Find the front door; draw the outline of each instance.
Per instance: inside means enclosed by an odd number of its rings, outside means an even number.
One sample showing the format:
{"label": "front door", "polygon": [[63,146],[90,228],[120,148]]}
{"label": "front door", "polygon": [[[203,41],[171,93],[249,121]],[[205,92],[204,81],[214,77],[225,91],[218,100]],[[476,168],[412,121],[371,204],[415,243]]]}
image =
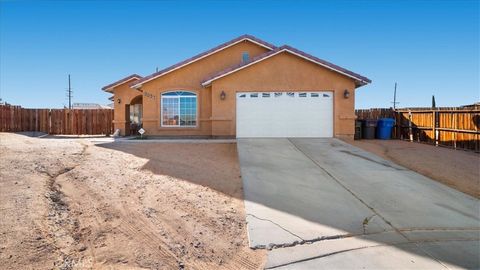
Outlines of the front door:
{"label": "front door", "polygon": [[141,103],[137,104],[131,104],[130,106],[129,115],[130,135],[138,135],[138,131],[142,126],[142,113],[143,107]]}

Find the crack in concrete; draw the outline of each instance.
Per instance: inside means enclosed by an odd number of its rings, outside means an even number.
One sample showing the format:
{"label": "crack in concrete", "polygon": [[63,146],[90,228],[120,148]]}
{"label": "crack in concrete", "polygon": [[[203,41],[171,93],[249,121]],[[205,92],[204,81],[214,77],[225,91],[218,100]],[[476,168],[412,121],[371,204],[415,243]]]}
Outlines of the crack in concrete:
{"label": "crack in concrete", "polygon": [[[405,242],[391,243],[387,244],[387,243],[375,245],[376,246],[364,246],[356,248],[347,249],[320,255],[301,259],[286,263],[277,265],[270,267],[264,269],[273,269],[294,264],[327,257],[347,252],[363,249],[373,248],[385,246],[395,246],[408,244],[427,243],[433,243],[459,241],[478,241],[478,239],[431,239],[433,240],[410,241]],[[446,267],[446,266],[442,264],[442,265]]]}
{"label": "crack in concrete", "polygon": [[[263,218],[261,218],[253,214],[247,214],[245,215],[250,216],[263,221],[267,221],[275,225],[284,231],[298,238],[302,241],[306,241],[303,238],[296,234],[285,228],[279,224],[271,220]],[[254,247],[254,249],[265,248],[266,248],[265,245],[258,245]],[[268,245],[269,249],[272,249],[274,245],[275,246],[278,244],[272,244],[272,243]],[[292,242],[295,243],[299,241],[297,241]]]}
{"label": "crack in concrete", "polygon": [[[435,243],[446,242],[467,241],[478,241],[478,239],[474,238],[462,239],[464,238],[455,238],[451,239],[434,239],[422,240],[402,242],[398,242],[386,243],[370,246],[364,246],[356,248],[347,249],[329,253],[311,257],[309,257],[282,264],[276,265],[264,269],[273,269],[294,264],[303,262],[313,260],[330,256],[347,252],[363,249],[380,247],[385,246],[397,246],[409,244]],[[349,236],[343,237],[348,238]],[[378,234],[377,232],[373,234]],[[357,236],[356,234],[352,236]]]}
{"label": "crack in concrete", "polygon": [[[304,239],[298,235],[286,229],[279,224],[271,220],[258,217],[252,214],[246,214],[247,216],[251,216],[257,219],[270,222],[283,230],[302,240],[299,241],[295,241],[287,243],[281,243],[279,244],[271,243],[267,245],[257,245],[251,248],[254,249],[266,249],[270,250],[279,248],[283,248],[292,247],[300,245],[307,245],[322,241],[329,240],[333,240],[338,239],[355,237],[362,236],[368,236],[385,233],[390,232],[394,232],[394,230],[390,231],[377,232],[373,233],[353,234],[345,234],[329,236],[323,236],[310,239]],[[372,215],[370,218],[376,215]]]}
{"label": "crack in concrete", "polygon": [[338,251],[325,254],[317,256],[305,258],[304,259],[298,260],[291,262],[286,263],[277,265],[270,267],[264,269],[273,269],[290,265],[299,263],[313,260],[330,256],[347,252],[357,250],[368,248],[370,247],[360,247],[358,248],[354,248]]}

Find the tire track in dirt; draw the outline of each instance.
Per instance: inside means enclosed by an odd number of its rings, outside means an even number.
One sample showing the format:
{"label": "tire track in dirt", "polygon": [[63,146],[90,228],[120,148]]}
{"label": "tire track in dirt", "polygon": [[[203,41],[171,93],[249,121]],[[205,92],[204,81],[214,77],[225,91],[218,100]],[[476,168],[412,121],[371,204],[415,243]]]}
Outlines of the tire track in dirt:
{"label": "tire track in dirt", "polygon": [[[78,197],[72,197],[72,200],[77,201],[83,200],[84,201],[94,202],[96,211],[88,213],[96,220],[97,228],[90,228],[90,230],[97,231],[103,231],[95,236],[97,236],[119,232],[124,234],[125,237],[136,243],[141,243],[141,246],[135,248],[136,250],[129,252],[141,254],[137,256],[134,261],[141,267],[152,268],[162,268],[167,267],[170,269],[177,269],[181,264],[178,258],[173,253],[169,251],[165,242],[161,238],[157,236],[155,231],[151,229],[151,224],[149,224],[143,219],[141,214],[125,207],[119,207],[95,190],[87,183],[80,183],[72,181],[67,184],[74,186],[69,190],[75,190],[77,194],[82,194]],[[140,255],[146,252],[155,253],[156,262],[152,262],[153,259],[144,258]],[[91,251],[93,264],[103,263],[96,261],[95,251]],[[99,239],[96,237],[93,239],[87,239],[90,243]],[[119,222],[115,226],[111,223]],[[72,193],[71,196],[76,196]],[[125,260],[120,263],[125,263]]]}
{"label": "tire track in dirt", "polygon": [[[221,262],[215,261],[205,256],[207,250],[203,249],[203,245],[200,245],[191,256],[200,256],[208,261],[199,260],[194,264],[189,263],[185,265],[193,269],[212,269],[213,266],[216,269],[229,269],[233,270],[242,269],[259,269],[263,266],[259,263],[256,263],[250,259],[251,254],[241,249],[237,250],[225,263],[222,259]],[[195,216],[196,213],[192,213],[192,207],[187,199],[186,201],[182,201],[174,205],[176,212],[187,213],[184,215],[180,215],[180,217],[190,217],[196,221],[196,227],[200,227],[203,230],[208,230],[209,223],[208,220],[204,220],[201,216]],[[135,216],[142,216],[141,220],[145,227],[154,225],[161,226],[166,231],[172,232],[177,230],[176,226],[180,227],[179,222],[173,226],[164,220],[159,218],[155,211],[147,215],[148,219],[142,217],[146,215],[136,211]],[[187,194],[190,192],[184,187],[177,187]],[[142,195],[138,199],[143,200],[145,195],[143,191],[139,190]],[[216,250],[216,252],[221,254],[226,250]],[[162,204],[167,205],[171,202],[162,202]],[[200,239],[198,240],[191,240],[194,241],[205,241],[205,239]],[[222,241],[219,239],[212,239],[212,241]],[[189,234],[193,234],[190,230]],[[181,248],[179,252],[183,252]],[[148,189],[148,186],[144,188]]]}
{"label": "tire track in dirt", "polygon": [[[163,239],[157,236],[157,232],[151,228],[151,225],[142,218],[140,212],[132,213],[131,210],[127,210],[128,212],[124,213],[121,218],[121,222],[117,228],[118,229],[131,237],[135,237],[145,245],[151,250],[155,250],[164,257],[168,259],[167,266],[174,268],[182,267],[183,263],[174,253],[169,250],[169,246],[165,243]],[[193,265],[188,265],[193,269],[203,269]]]}
{"label": "tire track in dirt", "polygon": [[57,184],[57,179],[75,169],[82,161],[86,152],[88,145],[81,143],[82,149],[78,154],[75,153],[70,156],[78,155],[72,160],[68,160],[68,163],[77,163],[72,166],[67,166],[63,165],[62,168],[58,169],[52,174],[49,170],[38,166],[35,169],[38,173],[46,175],[48,178],[46,183],[47,191],[44,198],[47,198],[49,207],[45,229],[49,232],[47,239],[54,248],[56,252],[60,255],[54,265],[63,270],[72,269],[74,265],[78,263],[79,258],[73,254],[75,249],[83,251],[83,247],[77,247],[80,244],[79,221],[72,213],[65,195],[61,190],[61,186]]}

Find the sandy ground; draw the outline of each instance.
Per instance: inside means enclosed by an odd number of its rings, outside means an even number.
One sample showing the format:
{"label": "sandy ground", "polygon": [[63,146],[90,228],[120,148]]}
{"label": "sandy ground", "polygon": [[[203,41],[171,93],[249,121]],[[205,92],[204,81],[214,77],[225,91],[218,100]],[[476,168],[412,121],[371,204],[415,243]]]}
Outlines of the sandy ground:
{"label": "sandy ground", "polygon": [[0,253],[0,264],[2,269],[256,269],[264,267],[265,251],[248,249],[241,182],[235,144],[105,144],[99,147],[84,139],[38,139],[15,134],[0,133]]}
{"label": "sandy ground", "polygon": [[480,199],[480,154],[461,150],[456,150],[443,147],[437,147],[425,144],[396,140],[358,140],[360,141],[347,140],[346,142],[363,149],[371,152],[385,159],[390,160],[400,165],[415,171],[458,190]]}

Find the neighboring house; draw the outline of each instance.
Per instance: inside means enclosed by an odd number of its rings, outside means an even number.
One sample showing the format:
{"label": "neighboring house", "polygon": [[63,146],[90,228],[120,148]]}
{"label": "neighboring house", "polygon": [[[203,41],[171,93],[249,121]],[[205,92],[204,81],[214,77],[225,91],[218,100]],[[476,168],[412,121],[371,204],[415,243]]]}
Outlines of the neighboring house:
{"label": "neighboring house", "polygon": [[464,105],[459,108],[463,109],[472,109],[472,110],[476,109],[480,109],[480,102],[475,102],[475,103],[467,105]]}
{"label": "neighboring house", "polygon": [[114,98],[114,127],[120,130],[122,135],[129,135],[132,125],[143,127],[148,135],[175,136],[251,137],[353,137],[355,116],[354,109],[355,89],[372,82],[367,78],[288,46],[277,47],[250,35],[244,35],[177,64],[144,77],[134,74],[104,87],[103,90],[112,93]]}
{"label": "neighboring house", "polygon": [[113,107],[106,105],[102,105],[94,103],[73,103],[72,108],[73,109],[112,109]]}

